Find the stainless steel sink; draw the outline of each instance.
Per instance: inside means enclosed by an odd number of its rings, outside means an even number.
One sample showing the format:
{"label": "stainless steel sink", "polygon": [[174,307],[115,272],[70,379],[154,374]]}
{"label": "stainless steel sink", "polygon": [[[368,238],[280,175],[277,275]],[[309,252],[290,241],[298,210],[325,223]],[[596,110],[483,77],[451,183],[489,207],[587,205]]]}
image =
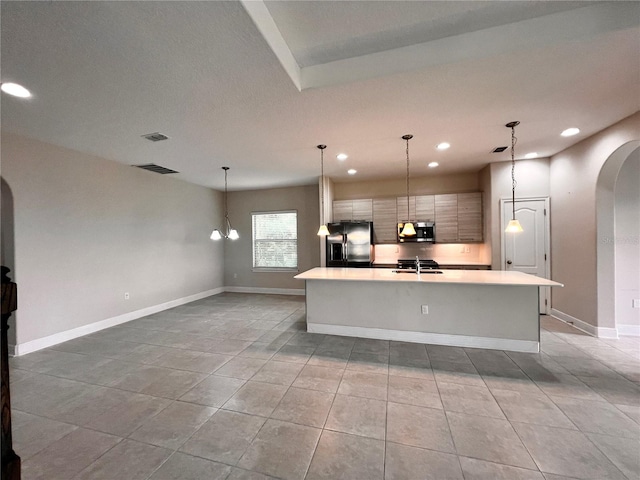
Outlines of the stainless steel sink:
{"label": "stainless steel sink", "polygon": [[[413,269],[395,269],[391,271],[393,272],[391,273],[406,273],[417,274],[417,270]],[[426,269],[421,271],[420,274],[442,274],[443,272],[439,270]]]}

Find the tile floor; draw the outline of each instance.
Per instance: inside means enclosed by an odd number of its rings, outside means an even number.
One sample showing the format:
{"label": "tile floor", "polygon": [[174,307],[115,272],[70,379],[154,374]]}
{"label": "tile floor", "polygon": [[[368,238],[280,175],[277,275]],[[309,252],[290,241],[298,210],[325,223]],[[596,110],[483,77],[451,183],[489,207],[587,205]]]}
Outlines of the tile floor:
{"label": "tile floor", "polygon": [[640,339],[600,340],[543,316],[542,354],[531,354],[413,344],[310,334],[305,332],[303,297],[227,293],[218,295],[11,360],[14,446],[23,463],[23,479],[172,480],[345,479],[349,480],[450,479],[560,480],[573,478],[605,480],[640,479]]}

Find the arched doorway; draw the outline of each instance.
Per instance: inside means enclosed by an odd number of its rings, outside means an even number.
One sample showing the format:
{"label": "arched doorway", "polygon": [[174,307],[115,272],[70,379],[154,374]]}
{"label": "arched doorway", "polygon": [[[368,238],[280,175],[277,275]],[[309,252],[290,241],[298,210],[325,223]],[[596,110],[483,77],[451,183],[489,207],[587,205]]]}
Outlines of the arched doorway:
{"label": "arched doorway", "polygon": [[[597,259],[597,312],[598,326],[601,327],[617,329],[616,320],[616,246],[617,248],[615,219],[616,203],[615,188],[619,173],[623,165],[628,159],[640,154],[640,140],[625,143],[611,154],[604,164],[600,172],[596,186],[596,213],[597,245],[596,249]],[[632,333],[627,331],[622,333]]]}

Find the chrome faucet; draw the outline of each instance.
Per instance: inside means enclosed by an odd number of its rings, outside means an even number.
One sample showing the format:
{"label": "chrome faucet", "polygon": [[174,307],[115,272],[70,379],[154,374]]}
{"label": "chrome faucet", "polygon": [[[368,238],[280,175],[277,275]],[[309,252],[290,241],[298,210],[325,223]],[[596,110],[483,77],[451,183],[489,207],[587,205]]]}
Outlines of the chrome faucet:
{"label": "chrome faucet", "polygon": [[419,276],[421,272],[421,270],[419,256],[416,256],[416,272]]}

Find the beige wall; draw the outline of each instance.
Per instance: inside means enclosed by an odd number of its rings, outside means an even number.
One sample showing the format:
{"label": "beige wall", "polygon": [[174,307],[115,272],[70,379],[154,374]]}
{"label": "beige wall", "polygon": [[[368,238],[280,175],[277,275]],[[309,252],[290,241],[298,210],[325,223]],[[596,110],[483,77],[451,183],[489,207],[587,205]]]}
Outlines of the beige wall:
{"label": "beige wall", "polygon": [[620,170],[615,186],[615,235],[614,239],[615,247],[615,294],[616,298],[615,307],[616,326],[629,325],[640,326],[640,309],[632,307],[632,299],[640,299],[640,149],[636,149],[633,153],[625,162]]}
{"label": "beige wall", "polygon": [[[463,174],[417,177],[410,179],[410,195],[423,195],[447,193],[457,193],[474,192],[480,190],[478,174],[476,172]],[[401,178],[388,180],[344,183],[334,183],[334,200],[345,200],[365,198],[371,198],[406,195],[406,179]]]}
{"label": "beige wall", "polygon": [[[554,310],[598,328],[615,328],[614,315],[598,315],[599,306],[598,295],[598,254],[602,257],[604,252],[597,253],[607,240],[599,237],[602,232],[597,232],[596,201],[599,176],[606,162],[621,146],[640,139],[640,112],[580,142],[564,151],[552,156],[550,166],[552,278],[566,286],[553,290],[552,306]],[[614,302],[614,290],[612,285],[608,294],[600,298],[600,303]],[[603,213],[604,220],[608,219],[613,226],[613,210]],[[608,280],[613,286],[613,278]]]}
{"label": "beige wall", "polygon": [[238,230],[240,237],[237,241],[226,240],[224,285],[237,289],[297,289],[304,290],[304,282],[293,278],[297,274],[292,272],[252,272],[252,236],[251,213],[256,212],[296,210],[298,214],[298,270],[301,272],[320,265],[320,242],[317,232],[319,225],[319,195],[318,184],[309,186],[234,192],[229,192],[229,214],[232,225]]}
{"label": "beige wall", "polygon": [[[221,222],[221,194],[212,190],[121,164],[18,136],[2,133],[2,167],[3,189],[10,189],[13,203],[13,227],[7,226],[3,204],[3,262],[11,262],[19,289],[19,308],[16,315],[16,342],[21,344],[139,310],[223,287],[224,244],[215,245],[208,238],[213,224]],[[124,300],[124,292],[130,292],[130,300]]]}
{"label": "beige wall", "polygon": [[489,164],[479,172],[479,181],[480,189],[483,193],[483,228],[484,242],[479,259],[479,262],[486,264],[492,264],[492,223],[494,218],[492,206],[492,192],[493,190],[491,182],[491,164]]}
{"label": "beige wall", "polygon": [[[512,194],[511,167],[511,162],[490,163],[490,182],[491,186],[490,195],[484,195],[490,199],[489,204],[485,206],[485,213],[488,206],[489,210],[489,218],[485,224],[489,231],[489,235],[485,238],[485,242],[490,242],[491,259],[492,269],[498,270],[502,269],[501,260],[501,240],[503,233],[500,212],[500,199],[510,199]],[[542,159],[520,160],[516,161],[515,176],[517,182],[516,193],[516,199],[531,197],[548,197],[550,192],[549,181],[550,159]]]}

